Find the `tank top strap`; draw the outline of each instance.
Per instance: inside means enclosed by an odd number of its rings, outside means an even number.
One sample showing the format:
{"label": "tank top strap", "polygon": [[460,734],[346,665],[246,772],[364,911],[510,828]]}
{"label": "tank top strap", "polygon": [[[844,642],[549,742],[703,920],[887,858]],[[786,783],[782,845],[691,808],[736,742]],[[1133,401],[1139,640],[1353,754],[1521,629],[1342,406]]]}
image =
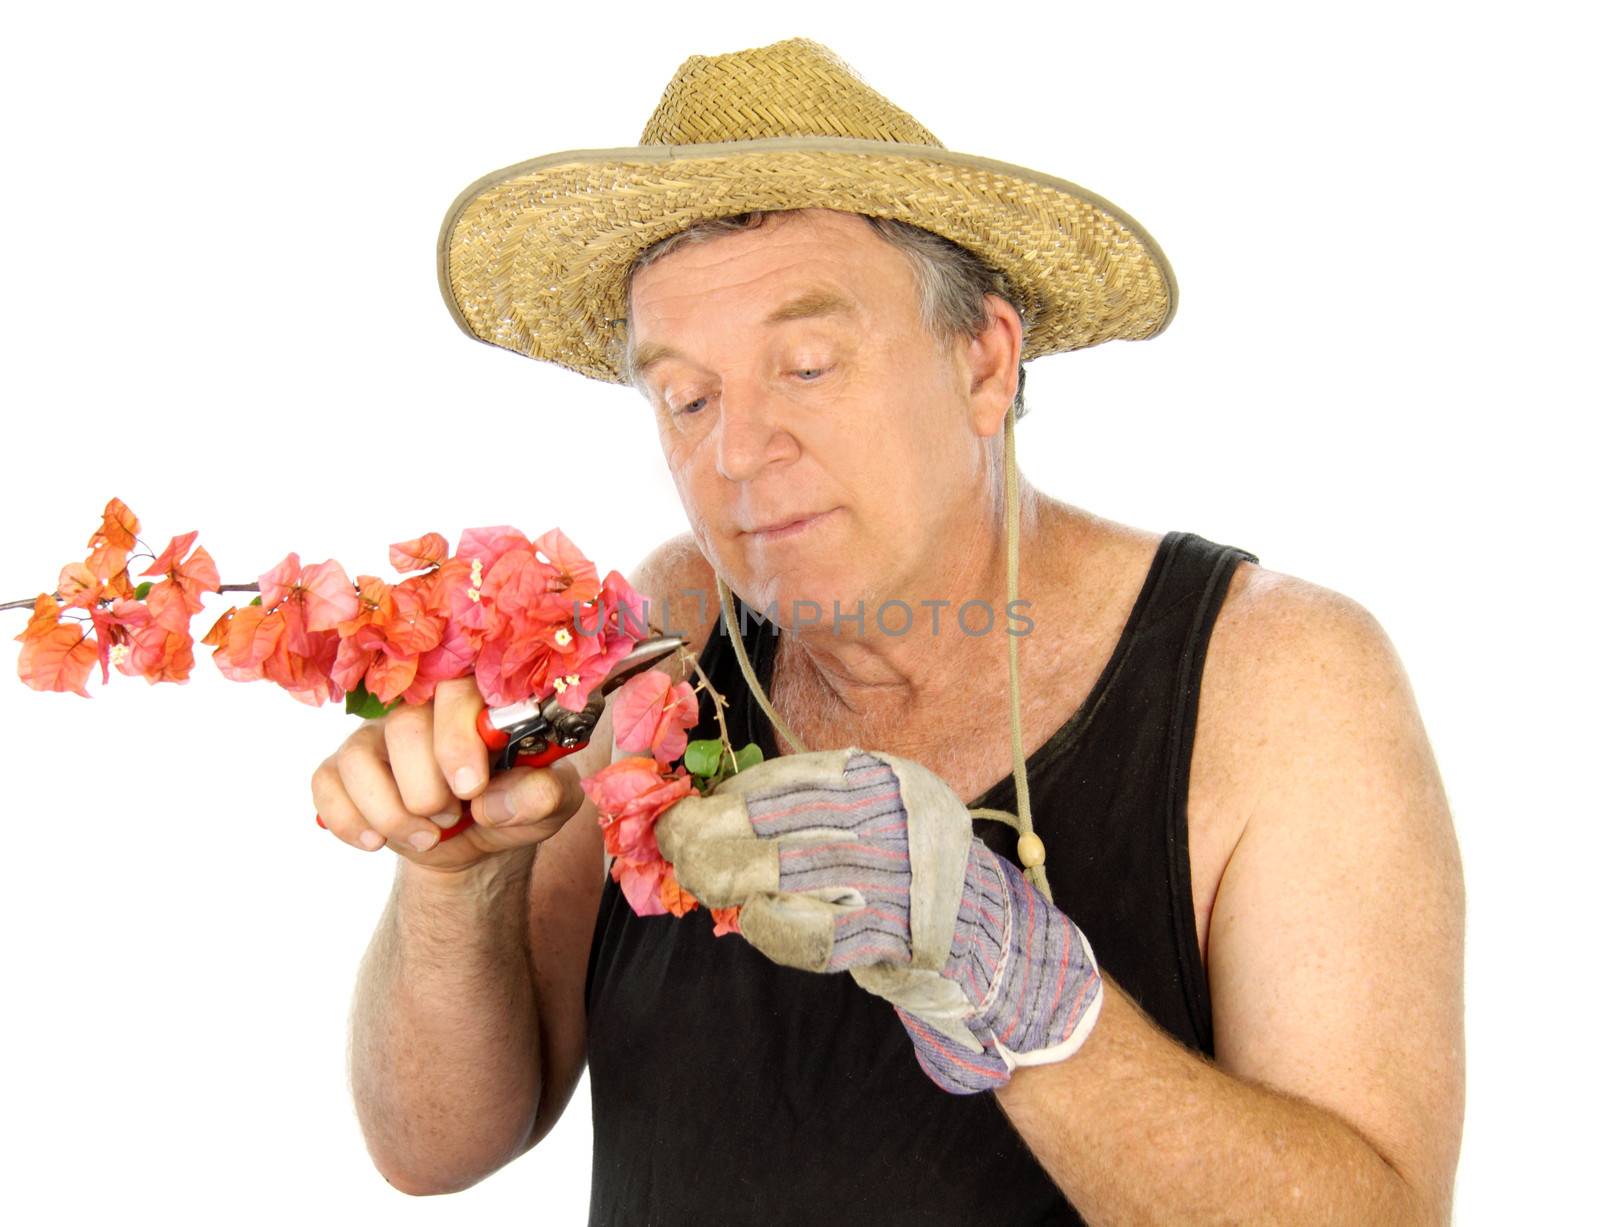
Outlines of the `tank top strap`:
{"label": "tank top strap", "polygon": [[1166,742],[1160,758],[1165,781],[1160,801],[1165,828],[1170,914],[1176,930],[1175,951],[1185,1004],[1199,1047],[1209,1055],[1215,1054],[1209,986],[1199,948],[1190,868],[1188,796],[1202,676],[1211,634],[1238,562],[1259,563],[1258,556],[1237,547],[1219,544],[1191,532],[1169,533],[1168,570],[1153,601],[1150,625],[1142,630],[1133,668],[1152,678],[1166,674],[1171,690],[1164,697]]}

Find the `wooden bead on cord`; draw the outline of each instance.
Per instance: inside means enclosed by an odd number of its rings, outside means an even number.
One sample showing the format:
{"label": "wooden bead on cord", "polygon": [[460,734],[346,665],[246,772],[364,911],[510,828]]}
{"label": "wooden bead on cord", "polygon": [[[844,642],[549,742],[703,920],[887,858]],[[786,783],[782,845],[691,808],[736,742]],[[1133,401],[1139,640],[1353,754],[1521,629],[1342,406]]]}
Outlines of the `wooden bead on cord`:
{"label": "wooden bead on cord", "polygon": [[1046,856],[1045,848],[1042,842],[1036,834],[1030,832],[1019,837],[1017,845],[1017,851],[1020,862],[1026,868],[1032,868],[1043,864]]}

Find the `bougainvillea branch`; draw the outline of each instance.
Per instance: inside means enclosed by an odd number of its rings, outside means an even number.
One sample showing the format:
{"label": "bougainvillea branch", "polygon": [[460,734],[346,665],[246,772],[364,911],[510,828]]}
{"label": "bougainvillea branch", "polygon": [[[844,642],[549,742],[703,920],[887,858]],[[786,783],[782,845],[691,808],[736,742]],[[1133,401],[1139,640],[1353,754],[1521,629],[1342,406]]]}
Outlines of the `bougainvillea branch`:
{"label": "bougainvillea branch", "polygon": [[[428,703],[440,681],[472,676],[486,704],[497,707],[532,698],[576,711],[649,630],[643,600],[616,570],[601,579],[596,568],[558,528],[532,539],[507,526],[466,530],[452,555],[443,535],[431,533],[389,546],[389,562],[405,578],[393,581],[361,573],[353,580],[335,560],[307,564],[292,552],[252,583],[225,583],[195,530],[173,537],[158,555],[138,537],[140,521],[120,499],[112,498],[87,543],[88,556],[61,568],[54,591],[0,606],[31,611],[19,640],[18,676],[33,689],[89,696],[86,684],[96,662],[106,684],[112,669],[151,682],[187,682],[195,662],[191,622],[207,593],[258,593],[250,604],[226,608],[201,638],[223,676],[238,681],[269,680],[308,706],[344,699],[348,710],[364,717],[380,716],[400,703]],[[616,879],[636,913],[681,915],[699,906],[661,858],[651,830],[660,814],[683,795],[708,793],[726,776],[760,760],[758,746],[732,747],[718,695],[692,652],[679,648],[681,662],[700,679],[696,686],[655,668],[629,678],[611,698],[616,746],[629,754],[581,781],[597,808]],[[700,690],[710,694],[721,737],[691,742],[686,736],[698,723]],[[713,909],[717,935],[737,931],[737,909]],[[148,559],[150,565],[133,576],[134,563]]]}

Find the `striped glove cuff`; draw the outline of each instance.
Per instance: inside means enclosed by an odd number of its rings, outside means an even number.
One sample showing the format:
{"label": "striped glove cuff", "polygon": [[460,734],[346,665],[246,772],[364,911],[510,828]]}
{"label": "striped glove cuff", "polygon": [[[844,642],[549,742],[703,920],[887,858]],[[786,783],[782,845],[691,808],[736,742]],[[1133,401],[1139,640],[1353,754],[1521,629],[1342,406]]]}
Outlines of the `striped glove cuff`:
{"label": "striped glove cuff", "polygon": [[969,1052],[898,1005],[894,1008],[911,1036],[921,1068],[944,1090],[959,1094],[977,1093],[1006,1084],[1015,1066],[1054,1063],[1070,1057],[1084,1042],[1098,1017],[1102,996],[1102,981],[1090,945],[1070,919],[1042,897],[1017,867],[974,837],[970,845],[965,883],[949,958],[941,974],[958,985],[975,1008],[965,1024],[983,1047],[983,1053]]}

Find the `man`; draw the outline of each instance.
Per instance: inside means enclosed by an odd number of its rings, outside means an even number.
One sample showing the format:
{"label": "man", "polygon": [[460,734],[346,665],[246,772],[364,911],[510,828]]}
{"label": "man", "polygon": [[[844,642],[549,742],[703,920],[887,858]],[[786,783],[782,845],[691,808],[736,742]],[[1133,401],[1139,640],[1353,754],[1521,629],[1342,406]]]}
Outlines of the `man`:
{"label": "man", "polygon": [[[786,751],[719,797],[682,802],[661,820],[661,850],[704,903],[742,906],[743,937],[714,941],[699,917],[639,919],[618,906],[591,809],[575,783],[610,759],[609,723],[570,765],[487,780],[470,681],[361,730],[316,773],[318,810],[342,839],[375,830],[402,856],[395,892],[363,972],[355,1019],[355,1096],[376,1162],[398,1188],[427,1193],[466,1187],[538,1142],[556,1121],[587,1059],[595,1076],[595,1221],[1447,1221],[1461,1123],[1461,873],[1444,795],[1399,662],[1372,617],[1345,597],[1257,566],[1241,550],[1116,526],[1016,485],[1010,450],[1023,358],[1161,330],[1175,297],[1159,248],[1112,206],[1058,181],[938,152],[932,138],[804,39],[683,66],[645,133],[657,156],[556,155],[479,181],[453,209],[442,248],[447,296],[472,334],[644,392],[692,528],[642,565],[634,583],[677,621],[721,581],[757,610],[807,600],[872,611],[851,628],[786,626],[754,668],[730,662],[708,615],[687,633],[744,719],[760,701]],[[1026,562],[1029,635],[893,634],[875,617],[889,602],[1012,605],[1011,541]],[[1017,839],[973,838],[965,807],[996,798],[1008,764],[1016,780]],[[887,870],[816,859],[818,829],[882,855]],[[454,797],[471,797],[475,825],[444,845],[436,838]],[[1121,775],[1091,813],[1070,780],[1097,761],[1084,786]],[[983,258],[916,251],[931,229]],[[872,834],[835,816],[870,795]],[[1146,898],[1171,907],[1153,937],[1128,938],[1153,911]],[[1012,728],[1002,730],[1001,668],[1011,676]],[[1167,861],[1112,858],[1140,846],[1172,854]],[[857,128],[898,139],[812,137]],[[1008,916],[983,948],[987,910]]]}

